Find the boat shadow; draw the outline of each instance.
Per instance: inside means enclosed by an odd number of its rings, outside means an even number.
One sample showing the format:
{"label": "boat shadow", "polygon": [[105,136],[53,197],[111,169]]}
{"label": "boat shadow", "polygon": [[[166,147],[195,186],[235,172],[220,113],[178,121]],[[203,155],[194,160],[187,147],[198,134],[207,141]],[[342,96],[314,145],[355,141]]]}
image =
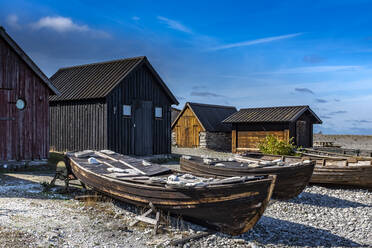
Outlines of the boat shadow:
{"label": "boat shadow", "polygon": [[241,235],[242,238],[249,242],[254,240],[264,245],[286,246],[309,247],[316,247],[320,246],[331,247],[363,247],[363,245],[346,238],[334,234],[327,230],[322,229],[289,221],[278,219],[266,216],[263,216],[253,229],[246,233]]}
{"label": "boat shadow", "polygon": [[42,185],[44,183],[50,183],[51,178],[54,176],[53,173],[37,172],[28,173],[16,173],[6,174],[0,173],[0,198],[15,198],[38,199],[67,199],[74,198],[74,194],[81,190],[73,185],[70,185],[71,192],[67,194],[60,194],[63,190],[64,182],[56,180],[56,186],[49,190],[45,191]]}
{"label": "boat shadow", "polygon": [[335,197],[330,196],[316,193],[304,192],[303,191],[300,195],[292,199],[288,200],[288,202],[299,204],[303,204],[316,206],[334,208],[347,208],[368,207],[372,207],[372,205],[369,205],[357,202],[342,199]]}

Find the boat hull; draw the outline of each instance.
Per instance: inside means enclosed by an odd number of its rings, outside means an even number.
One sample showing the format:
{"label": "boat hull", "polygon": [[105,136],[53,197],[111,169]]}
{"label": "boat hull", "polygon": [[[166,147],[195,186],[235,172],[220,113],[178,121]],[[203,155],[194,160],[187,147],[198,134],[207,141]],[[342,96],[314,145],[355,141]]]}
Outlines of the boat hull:
{"label": "boat hull", "polygon": [[270,176],[261,180],[203,188],[182,189],[178,188],[174,189],[126,181],[110,178],[85,168],[78,163],[74,158],[70,158],[70,164],[72,171],[76,177],[87,185],[95,190],[119,200],[141,206],[147,206],[150,202],[158,209],[176,215],[181,215],[195,222],[228,234],[237,235],[245,232],[252,228],[261,217],[271,197],[275,183],[275,176]]}
{"label": "boat hull", "polygon": [[[301,158],[292,156],[284,156],[285,161],[297,162],[303,159],[310,159],[316,161],[316,164],[312,175],[309,183],[319,184],[342,185],[357,187],[362,188],[372,189],[372,165],[358,165],[358,163],[365,162],[371,164],[371,158],[355,157],[339,157],[323,156],[318,154],[314,154],[304,153]],[[262,158],[269,160],[274,160],[283,156],[275,155],[261,155]]]}
{"label": "boat hull", "polygon": [[273,194],[273,198],[285,200],[293,198],[300,194],[306,187],[310,180],[314,168],[314,164],[306,164],[299,166],[287,166],[271,168],[270,167],[258,168],[229,168],[212,166],[203,164],[202,159],[196,160],[194,159],[188,160],[181,157],[180,162],[181,170],[192,173],[206,174],[210,175],[227,177],[232,176],[239,176],[262,175],[273,174],[277,176],[277,177]]}

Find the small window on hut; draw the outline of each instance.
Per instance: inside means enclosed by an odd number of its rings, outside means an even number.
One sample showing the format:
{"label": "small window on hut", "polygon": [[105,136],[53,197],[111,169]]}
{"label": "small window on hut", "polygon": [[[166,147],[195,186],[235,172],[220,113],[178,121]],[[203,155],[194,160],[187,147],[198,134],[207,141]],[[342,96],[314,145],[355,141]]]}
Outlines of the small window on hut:
{"label": "small window on hut", "polygon": [[123,105],[123,115],[127,117],[130,117],[131,115],[131,105]]}
{"label": "small window on hut", "polygon": [[163,116],[163,111],[162,107],[155,107],[155,118],[162,118]]}

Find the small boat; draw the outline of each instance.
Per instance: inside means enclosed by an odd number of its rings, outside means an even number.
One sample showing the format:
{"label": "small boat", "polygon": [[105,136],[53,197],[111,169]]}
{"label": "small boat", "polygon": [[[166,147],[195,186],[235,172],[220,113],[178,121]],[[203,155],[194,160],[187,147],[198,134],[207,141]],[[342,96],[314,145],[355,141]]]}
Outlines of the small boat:
{"label": "small boat", "polygon": [[372,159],[371,154],[372,156],[372,152],[368,151],[355,150],[349,149],[350,150],[344,149],[337,151],[331,150],[327,150],[320,148],[315,148],[317,149],[311,148],[303,148],[297,153],[302,154],[306,156],[317,155],[329,157],[343,157],[341,158],[350,157],[357,157],[365,159]]}
{"label": "small boat", "polygon": [[273,163],[268,164],[263,161],[259,161],[258,157],[248,159],[238,156],[234,157],[236,161],[220,161],[216,160],[211,163],[205,163],[203,158],[191,156],[185,156],[180,159],[181,170],[186,172],[228,177],[233,176],[241,176],[275,174],[277,177],[273,194],[273,198],[286,200],[297,196],[303,191],[309,182],[316,162],[310,161],[303,161],[292,163],[287,163],[288,161],[282,161],[280,157]]}
{"label": "small boat", "polygon": [[316,161],[316,163],[313,174],[310,180],[310,183],[340,185],[344,185],[372,189],[372,158],[364,157],[355,157],[329,156],[302,152],[301,157],[291,156],[266,155],[255,153],[248,153],[243,156],[250,157],[259,157],[268,160],[274,160],[283,157],[285,161],[289,161],[293,162],[300,161],[304,159],[308,159]]}
{"label": "small boat", "polygon": [[68,160],[73,173],[83,183],[97,191],[117,199],[140,206],[147,206],[151,203],[157,209],[177,216],[181,215],[186,219],[219,231],[233,235],[237,235],[245,232],[252,228],[261,217],[271,197],[275,183],[275,175],[235,177],[229,178],[205,177],[179,173],[154,163],[108,151],[87,151],[67,154]]}

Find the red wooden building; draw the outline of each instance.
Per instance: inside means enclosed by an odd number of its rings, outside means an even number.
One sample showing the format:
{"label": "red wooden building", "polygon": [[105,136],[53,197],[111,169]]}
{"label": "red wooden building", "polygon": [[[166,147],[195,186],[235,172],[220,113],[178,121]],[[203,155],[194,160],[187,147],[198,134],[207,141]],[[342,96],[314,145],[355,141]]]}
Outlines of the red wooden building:
{"label": "red wooden building", "polygon": [[4,168],[20,163],[25,165],[31,161],[45,161],[48,157],[49,148],[48,131],[49,108],[48,97],[52,94],[58,94],[58,90],[51,84],[49,80],[35,64],[6,32],[0,25],[0,167]]}

